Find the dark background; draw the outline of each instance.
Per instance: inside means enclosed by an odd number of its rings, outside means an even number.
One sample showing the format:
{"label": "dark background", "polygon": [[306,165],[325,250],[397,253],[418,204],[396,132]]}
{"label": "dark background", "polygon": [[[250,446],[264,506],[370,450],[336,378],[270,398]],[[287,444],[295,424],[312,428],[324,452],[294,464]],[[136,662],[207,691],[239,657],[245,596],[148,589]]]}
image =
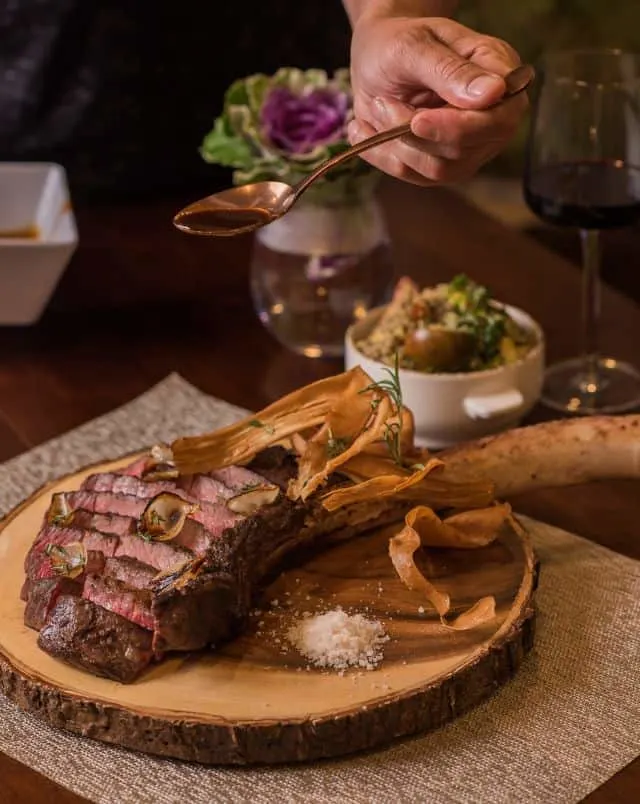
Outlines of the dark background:
{"label": "dark background", "polygon": [[0,0],[0,160],[54,160],[66,166],[74,200],[156,197],[215,188],[228,183],[229,173],[202,162],[197,148],[221,108],[224,91],[235,78],[257,72],[272,73],[281,66],[322,67],[330,70],[348,65],[350,28],[340,0],[184,0],[180,2],[129,0]]}

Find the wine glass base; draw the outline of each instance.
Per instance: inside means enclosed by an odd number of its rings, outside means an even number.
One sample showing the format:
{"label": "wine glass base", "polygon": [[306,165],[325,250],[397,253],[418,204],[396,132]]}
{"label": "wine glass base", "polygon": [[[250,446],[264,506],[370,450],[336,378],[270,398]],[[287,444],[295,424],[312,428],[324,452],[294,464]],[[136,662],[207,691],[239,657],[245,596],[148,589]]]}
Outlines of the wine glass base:
{"label": "wine glass base", "polygon": [[552,365],[546,372],[541,401],[546,406],[563,413],[579,415],[610,414],[622,413],[640,407],[640,371],[630,364],[610,358],[602,358],[597,361],[595,374],[590,371],[590,366],[584,358],[577,358]]}

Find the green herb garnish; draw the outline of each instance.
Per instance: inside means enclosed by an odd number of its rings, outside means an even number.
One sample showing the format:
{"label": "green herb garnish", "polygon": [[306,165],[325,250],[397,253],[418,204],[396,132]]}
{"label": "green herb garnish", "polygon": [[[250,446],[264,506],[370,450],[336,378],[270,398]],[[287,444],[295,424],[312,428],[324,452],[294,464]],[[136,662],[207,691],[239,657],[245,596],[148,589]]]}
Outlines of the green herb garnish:
{"label": "green herb garnish", "polygon": [[272,425],[268,425],[262,422],[258,419],[252,419],[248,422],[248,426],[259,429],[262,428],[270,435],[275,435],[275,429]]}
{"label": "green herb garnish", "polygon": [[[380,391],[387,394],[391,399],[398,421],[385,425],[384,438],[392,458],[398,465],[402,465],[401,435],[402,427],[402,416],[403,402],[399,376],[399,355],[397,349],[394,356],[394,369],[382,368],[388,376],[364,388],[360,393],[364,393],[368,391]],[[381,401],[380,397],[376,397],[371,402],[371,411],[375,412]]]}
{"label": "green herb garnish", "polygon": [[475,339],[475,353],[470,369],[489,365],[500,355],[500,344],[505,335],[508,317],[504,309],[493,301],[487,288],[474,282],[464,275],[458,275],[448,285],[448,299],[453,312],[457,318],[455,328],[468,333]]}

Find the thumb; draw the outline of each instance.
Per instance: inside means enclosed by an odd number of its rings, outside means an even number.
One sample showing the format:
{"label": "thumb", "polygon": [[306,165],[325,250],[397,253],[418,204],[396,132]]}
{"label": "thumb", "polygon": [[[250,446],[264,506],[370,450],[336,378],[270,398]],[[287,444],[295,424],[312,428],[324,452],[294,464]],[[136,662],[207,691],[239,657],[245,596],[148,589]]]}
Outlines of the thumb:
{"label": "thumb", "polygon": [[412,78],[438,94],[446,102],[463,108],[480,109],[499,101],[506,90],[506,84],[501,76],[484,68],[460,55],[436,38],[430,31],[428,35],[422,43],[414,39],[413,53],[407,53],[408,60],[412,67]]}

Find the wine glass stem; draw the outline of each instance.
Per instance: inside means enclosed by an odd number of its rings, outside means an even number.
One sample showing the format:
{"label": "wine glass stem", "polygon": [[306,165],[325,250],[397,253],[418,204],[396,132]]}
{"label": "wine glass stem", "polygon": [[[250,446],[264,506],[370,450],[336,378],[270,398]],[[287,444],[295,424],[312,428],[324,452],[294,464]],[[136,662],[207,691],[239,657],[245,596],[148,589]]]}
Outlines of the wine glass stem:
{"label": "wine glass stem", "polygon": [[581,238],[583,269],[582,285],[583,345],[585,353],[586,375],[583,380],[583,391],[590,393],[596,393],[599,389],[600,384],[599,371],[599,338],[600,296],[600,276],[601,254],[600,232],[596,230],[584,230],[580,231]]}

